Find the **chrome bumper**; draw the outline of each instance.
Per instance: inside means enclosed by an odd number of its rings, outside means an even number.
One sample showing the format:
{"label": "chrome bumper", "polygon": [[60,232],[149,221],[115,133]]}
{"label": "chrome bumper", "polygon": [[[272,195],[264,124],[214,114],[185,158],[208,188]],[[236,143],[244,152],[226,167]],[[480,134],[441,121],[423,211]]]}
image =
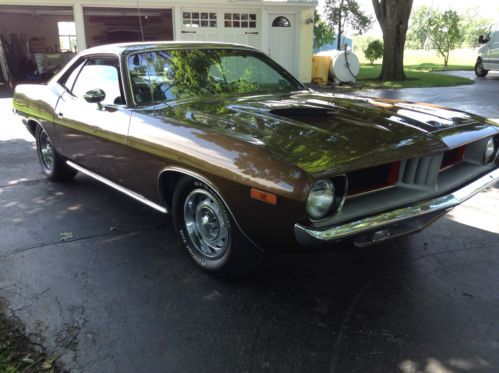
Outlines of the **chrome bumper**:
{"label": "chrome bumper", "polygon": [[321,230],[306,227],[296,223],[294,228],[296,240],[303,245],[318,245],[341,240],[347,238],[358,238],[353,242],[358,246],[364,246],[402,235],[418,231],[425,227],[443,214],[495,183],[499,180],[499,168],[460,189],[452,193],[405,207],[337,226],[332,227]]}

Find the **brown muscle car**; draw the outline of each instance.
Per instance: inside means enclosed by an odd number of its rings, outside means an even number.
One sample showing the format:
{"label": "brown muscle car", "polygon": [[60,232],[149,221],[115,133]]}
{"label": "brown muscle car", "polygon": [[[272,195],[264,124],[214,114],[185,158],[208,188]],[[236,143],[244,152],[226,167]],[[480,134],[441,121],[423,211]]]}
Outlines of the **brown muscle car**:
{"label": "brown muscle car", "polygon": [[36,139],[38,156],[45,176],[54,181],[70,180],[79,171],[159,211],[172,214],[176,230],[188,254],[198,266],[216,276],[238,276],[256,267],[265,250],[288,249],[297,246],[331,246],[347,240],[360,247],[421,230],[449,210],[498,180],[499,125],[473,114],[428,104],[319,93],[309,90],[265,54],[252,48],[238,45],[164,42],[120,44],[91,48],[79,54],[45,86],[21,85],[16,88],[13,104],[16,112]]}

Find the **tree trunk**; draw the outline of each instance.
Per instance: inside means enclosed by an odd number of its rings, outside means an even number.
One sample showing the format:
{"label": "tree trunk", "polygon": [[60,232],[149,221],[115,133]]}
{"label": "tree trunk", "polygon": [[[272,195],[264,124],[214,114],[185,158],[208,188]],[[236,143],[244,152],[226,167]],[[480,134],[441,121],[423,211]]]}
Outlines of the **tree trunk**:
{"label": "tree trunk", "polygon": [[404,49],[409,18],[412,7],[413,0],[372,0],[375,12],[383,33],[384,48],[381,74],[378,78],[383,81],[393,80],[398,81],[406,80],[403,64],[404,53]]}
{"label": "tree trunk", "polygon": [[341,42],[342,28],[342,24],[341,14],[339,19],[338,26],[337,43],[337,50],[341,50]]}
{"label": "tree trunk", "polygon": [[[383,55],[382,68],[379,79],[383,81],[393,81],[391,80],[399,81],[406,80],[403,63],[404,57],[404,52],[405,38],[398,37],[394,37],[395,31],[383,31],[383,40],[384,44]],[[386,30],[392,30],[389,26]],[[398,27],[394,26],[395,30]]]}

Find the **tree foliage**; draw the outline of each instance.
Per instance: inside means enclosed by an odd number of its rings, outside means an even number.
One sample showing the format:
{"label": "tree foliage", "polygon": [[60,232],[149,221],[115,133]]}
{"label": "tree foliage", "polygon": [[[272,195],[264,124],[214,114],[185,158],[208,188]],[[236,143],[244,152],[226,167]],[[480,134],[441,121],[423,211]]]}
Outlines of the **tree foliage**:
{"label": "tree foliage", "polygon": [[467,9],[464,24],[465,24],[464,39],[464,44],[468,47],[478,47],[478,39],[479,35],[487,35],[489,32],[494,21],[490,18],[483,18],[478,15],[478,8]]}
{"label": "tree foliage", "polygon": [[325,0],[324,9],[328,23],[332,27],[337,29],[337,49],[341,50],[341,37],[346,25],[350,26],[354,31],[361,34],[367,31],[371,27],[373,22],[372,18],[364,13],[356,0]]}
{"label": "tree foliage", "polygon": [[383,42],[384,46],[382,67],[379,79],[383,81],[401,81],[406,80],[403,63],[405,43],[409,19],[411,12],[413,0],[372,0],[375,13],[383,33]]}
{"label": "tree foliage", "polygon": [[462,18],[455,10],[448,10],[444,11],[434,10],[428,24],[428,31],[430,39],[438,54],[444,58],[444,66],[448,66],[450,51],[459,46],[463,41],[464,37],[464,33],[462,29]]}
{"label": "tree foliage", "polygon": [[379,40],[374,40],[368,44],[367,48],[364,52],[365,56],[370,62],[371,66],[375,60],[380,59],[383,55],[383,42]]}
{"label": "tree foliage", "polygon": [[332,27],[326,22],[322,20],[319,14],[316,9],[314,13],[314,17],[313,40],[313,47],[314,53],[317,53],[321,47],[327,44],[332,42],[334,38],[334,31]]}
{"label": "tree foliage", "polygon": [[407,44],[411,47],[415,49],[424,49],[427,43],[428,35],[428,23],[431,16],[432,11],[430,7],[424,5],[415,9],[412,13],[410,18],[409,27],[407,35]]}
{"label": "tree foliage", "polygon": [[[413,11],[410,19],[409,28],[407,36],[407,45],[412,49],[437,48],[432,43],[429,33],[433,16],[441,17],[443,13],[438,10],[434,10],[424,5],[417,8]],[[493,21],[492,19],[480,17],[477,8],[469,8],[460,16],[462,21],[460,27],[463,38],[460,43],[456,43],[455,47],[459,47],[462,41],[464,46],[469,47],[475,47],[478,45],[477,40],[479,35],[487,34]]]}

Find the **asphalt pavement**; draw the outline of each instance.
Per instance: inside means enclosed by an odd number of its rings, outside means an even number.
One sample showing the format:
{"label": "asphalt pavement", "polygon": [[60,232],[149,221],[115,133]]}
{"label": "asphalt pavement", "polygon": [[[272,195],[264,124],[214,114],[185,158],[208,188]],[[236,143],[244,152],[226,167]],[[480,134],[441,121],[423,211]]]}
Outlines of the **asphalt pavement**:
{"label": "asphalt pavement", "polygon": [[[76,372],[486,372],[499,372],[499,189],[497,185],[468,201],[421,233],[364,249],[350,247],[340,251],[312,252],[269,255],[261,269],[244,279],[229,283],[210,278],[193,266],[175,236],[170,219],[80,174],[72,183],[50,183],[40,173],[32,138],[10,114],[10,98],[0,98],[0,309],[23,322],[32,340],[46,347],[66,369]],[[445,104],[499,119],[499,78],[492,76],[469,86],[447,88],[371,91],[366,94]]]}

